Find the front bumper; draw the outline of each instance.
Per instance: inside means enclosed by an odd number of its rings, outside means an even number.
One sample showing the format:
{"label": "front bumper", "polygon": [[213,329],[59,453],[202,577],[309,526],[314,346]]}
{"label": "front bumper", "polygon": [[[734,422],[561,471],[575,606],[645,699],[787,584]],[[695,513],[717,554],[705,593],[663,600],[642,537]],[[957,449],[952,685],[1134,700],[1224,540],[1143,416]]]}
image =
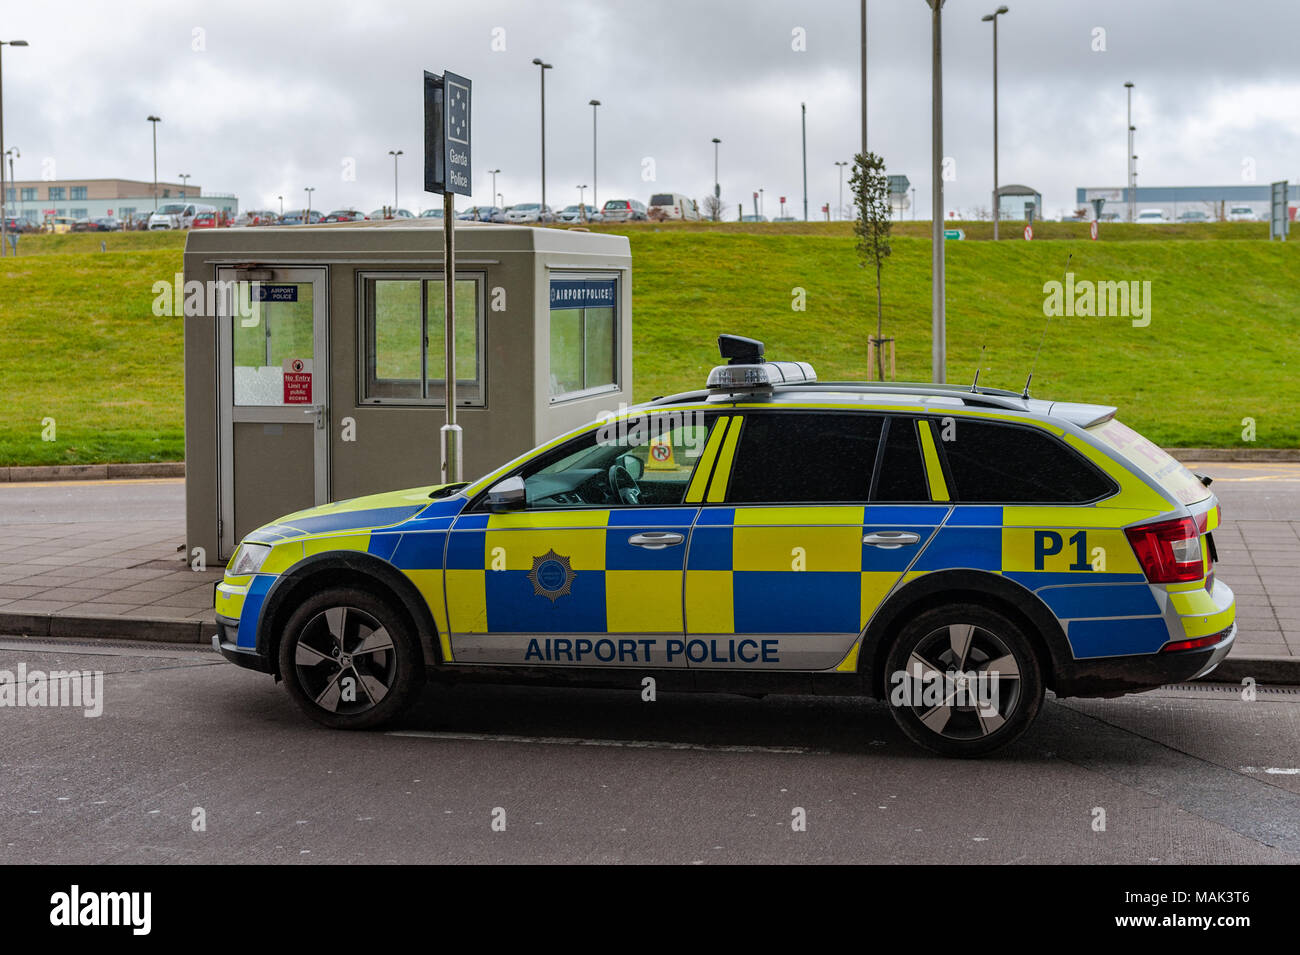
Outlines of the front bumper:
{"label": "front bumper", "polygon": [[239,623],[238,619],[233,619],[216,614],[217,631],[212,637],[212,646],[228,661],[245,668],[265,673],[275,673],[274,661],[254,648],[239,647],[236,642]]}

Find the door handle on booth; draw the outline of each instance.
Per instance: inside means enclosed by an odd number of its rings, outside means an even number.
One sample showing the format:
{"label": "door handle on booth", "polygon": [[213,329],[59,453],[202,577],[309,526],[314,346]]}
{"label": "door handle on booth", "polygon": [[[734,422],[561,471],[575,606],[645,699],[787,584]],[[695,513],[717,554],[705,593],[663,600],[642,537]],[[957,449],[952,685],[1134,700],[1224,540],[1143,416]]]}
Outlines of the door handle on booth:
{"label": "door handle on booth", "polygon": [[324,429],[324,405],[316,405],[303,410],[305,415],[315,415],[315,425],[317,429]]}
{"label": "door handle on booth", "polygon": [[630,545],[656,550],[679,544],[685,540],[684,535],[674,532],[646,532],[632,535],[628,540]]}
{"label": "door handle on booth", "polygon": [[905,545],[912,545],[918,543],[920,539],[920,535],[911,532],[897,531],[879,531],[866,534],[863,538],[863,543],[885,549],[896,549]]}

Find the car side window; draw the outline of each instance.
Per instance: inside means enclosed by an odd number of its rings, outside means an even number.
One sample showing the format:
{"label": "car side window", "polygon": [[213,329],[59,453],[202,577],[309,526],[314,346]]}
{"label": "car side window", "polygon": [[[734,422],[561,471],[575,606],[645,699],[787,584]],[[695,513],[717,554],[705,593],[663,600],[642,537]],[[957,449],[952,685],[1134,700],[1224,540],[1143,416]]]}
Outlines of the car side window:
{"label": "car side window", "polygon": [[[708,435],[716,416],[697,413],[666,412],[605,424],[529,461],[511,475],[524,480],[527,511],[537,510],[632,506],[676,506],[683,502],[694,468],[704,450]],[[485,499],[476,509],[486,509]]]}
{"label": "car side window", "polygon": [[887,420],[887,430],[872,501],[886,503],[907,503],[926,502],[930,501],[929,488],[918,437],[916,418],[891,415]]}
{"label": "car side window", "polygon": [[745,416],[725,500],[733,504],[867,502],[882,428],[881,416],[852,412],[751,412]]}
{"label": "car side window", "polygon": [[957,418],[950,429],[935,429],[942,439],[936,443],[947,464],[949,489],[954,501],[963,502],[1035,504],[1091,502],[1113,493],[1116,489],[1110,479],[1081,455],[1051,435],[1036,428],[962,418]]}

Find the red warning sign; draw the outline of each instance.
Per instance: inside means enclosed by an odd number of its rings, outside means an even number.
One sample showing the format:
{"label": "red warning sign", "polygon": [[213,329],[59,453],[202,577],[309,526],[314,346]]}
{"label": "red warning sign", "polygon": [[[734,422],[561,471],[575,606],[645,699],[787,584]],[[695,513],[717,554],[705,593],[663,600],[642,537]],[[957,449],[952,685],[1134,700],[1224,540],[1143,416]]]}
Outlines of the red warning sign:
{"label": "red warning sign", "polygon": [[304,370],[306,365],[302,359],[293,359],[286,362],[286,367],[283,373],[283,404],[312,404],[312,372]]}

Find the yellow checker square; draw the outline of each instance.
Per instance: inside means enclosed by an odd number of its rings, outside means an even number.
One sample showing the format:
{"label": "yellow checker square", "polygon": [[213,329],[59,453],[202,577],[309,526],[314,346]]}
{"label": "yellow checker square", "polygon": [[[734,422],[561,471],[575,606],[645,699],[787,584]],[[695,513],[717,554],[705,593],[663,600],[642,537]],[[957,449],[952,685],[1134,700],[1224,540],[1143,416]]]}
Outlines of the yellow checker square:
{"label": "yellow checker square", "polygon": [[682,571],[613,570],[605,572],[606,610],[606,630],[611,633],[647,633],[664,632],[679,633],[683,631],[681,591]]}
{"label": "yellow checker square", "polygon": [[216,587],[215,608],[216,614],[237,620],[240,616],[247,591],[247,587],[241,586],[233,586],[223,582]]}
{"label": "yellow checker square", "polygon": [[339,551],[352,551],[369,552],[370,535],[368,531],[360,534],[342,535],[331,535],[304,539],[303,544],[304,557],[319,553]]}
{"label": "yellow checker square", "polygon": [[[440,636],[445,637],[448,631],[443,587],[444,581],[442,569],[407,569],[402,571],[418,590],[429,608]],[[465,573],[478,573],[475,571],[465,571]]]}
{"label": "yellow checker square", "polygon": [[446,571],[446,597],[450,631],[456,633],[482,633],[488,630],[485,578],[486,571],[477,570],[451,569]]}
{"label": "yellow checker square", "polygon": [[1036,571],[1060,573],[1077,573],[1138,574],[1143,573],[1123,530],[1058,526],[1054,527],[1004,527],[1002,534],[1002,572]]}
{"label": "yellow checker square", "polygon": [[893,571],[863,571],[861,575],[860,629],[865,628],[871,617],[890,591],[899,575]]}
{"label": "yellow checker square", "polygon": [[742,571],[857,571],[861,569],[862,529],[861,524],[853,526],[790,526],[768,527],[736,526],[733,532],[732,569]]}
{"label": "yellow checker square", "polygon": [[708,633],[727,634],[734,633],[734,613],[732,575],[731,571],[689,571],[685,588],[686,633]]}
{"label": "yellow checker square", "polygon": [[605,570],[605,546],[606,532],[603,521],[599,528],[487,530],[484,557],[485,569],[494,572],[502,570],[532,571],[535,559],[551,551],[568,558],[573,571]]}

